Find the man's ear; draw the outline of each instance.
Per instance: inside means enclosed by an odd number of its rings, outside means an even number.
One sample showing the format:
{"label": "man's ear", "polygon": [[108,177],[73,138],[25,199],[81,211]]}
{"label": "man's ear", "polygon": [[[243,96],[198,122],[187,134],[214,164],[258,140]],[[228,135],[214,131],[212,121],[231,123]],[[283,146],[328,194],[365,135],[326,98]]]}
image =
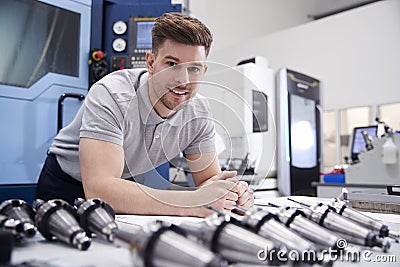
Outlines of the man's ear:
{"label": "man's ear", "polygon": [[153,65],[155,61],[155,57],[154,53],[150,52],[146,52],[146,63],[149,73],[149,74],[153,74],[154,69]]}
{"label": "man's ear", "polygon": [[204,65],[204,73],[205,75],[208,69],[208,66],[206,65]]}

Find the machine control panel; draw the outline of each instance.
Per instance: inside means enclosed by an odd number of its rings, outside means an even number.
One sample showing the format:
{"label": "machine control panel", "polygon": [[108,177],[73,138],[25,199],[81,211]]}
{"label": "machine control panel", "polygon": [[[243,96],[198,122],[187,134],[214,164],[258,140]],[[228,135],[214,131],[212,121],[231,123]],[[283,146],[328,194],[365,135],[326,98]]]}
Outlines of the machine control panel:
{"label": "machine control panel", "polygon": [[121,35],[126,33],[127,29],[127,25],[125,21],[121,20],[116,21],[113,25],[113,33],[117,35]]}
{"label": "machine control panel", "polygon": [[141,17],[129,16],[129,23],[122,20],[115,21],[112,28],[114,37],[112,41],[112,47],[113,53],[110,58],[111,63],[110,72],[127,68],[146,68],[146,52],[151,51],[152,43],[151,31],[154,25],[155,18],[151,17]]}
{"label": "machine control panel", "polygon": [[[182,4],[172,4],[170,0],[154,0],[148,1],[126,0],[86,0],[92,2],[91,15],[91,29],[90,42],[90,50],[101,50],[104,54],[106,74],[114,71],[133,68],[146,68],[146,52],[151,51],[152,47],[152,38],[151,33],[156,19],[165,13],[174,12],[182,12]],[[93,77],[93,72],[90,72],[90,79],[89,88],[100,77]]]}
{"label": "machine control panel", "polygon": [[151,32],[155,22],[155,18],[130,17],[129,23],[130,27],[129,41],[130,41],[129,51],[131,67],[134,68],[142,68],[146,67],[146,52],[150,52],[152,47],[152,39]]}
{"label": "machine control panel", "polygon": [[113,55],[111,58],[111,67],[112,71],[121,70],[122,70],[128,67],[127,63],[127,57],[125,56],[119,56]]}

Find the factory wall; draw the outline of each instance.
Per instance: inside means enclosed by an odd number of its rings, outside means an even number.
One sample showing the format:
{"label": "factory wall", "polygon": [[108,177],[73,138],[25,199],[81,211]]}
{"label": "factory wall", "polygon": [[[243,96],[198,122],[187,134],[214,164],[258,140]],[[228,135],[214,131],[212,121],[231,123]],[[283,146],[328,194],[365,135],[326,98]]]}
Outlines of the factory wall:
{"label": "factory wall", "polygon": [[245,43],[250,40],[257,37],[262,36],[308,22],[313,20],[308,15],[316,13],[318,0],[251,0],[247,1],[239,0],[200,0],[202,1],[191,0],[189,6],[190,14],[200,19],[212,30],[214,37],[213,47],[212,50],[224,49],[226,46],[239,43]]}
{"label": "factory wall", "polygon": [[[229,65],[234,65],[241,60],[256,55],[265,56],[274,70],[285,67],[303,72],[319,79],[323,82],[323,102],[324,110],[331,110],[358,106],[375,105],[385,103],[400,102],[400,89],[397,79],[400,66],[400,0],[388,0],[374,3],[318,20],[309,22],[298,26],[256,38],[243,38],[240,42],[236,42],[229,46],[213,50],[209,57],[210,61],[215,61]],[[230,22],[230,28],[235,29],[236,24],[246,23],[242,21]],[[255,18],[268,25],[269,20],[265,18]],[[237,32],[238,36],[242,32]]]}

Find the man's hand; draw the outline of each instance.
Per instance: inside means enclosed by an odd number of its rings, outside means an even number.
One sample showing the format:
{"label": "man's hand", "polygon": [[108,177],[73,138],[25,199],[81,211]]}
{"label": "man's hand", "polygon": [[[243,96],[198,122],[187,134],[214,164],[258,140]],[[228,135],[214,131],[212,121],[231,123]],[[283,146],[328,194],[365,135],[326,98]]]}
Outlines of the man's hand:
{"label": "man's hand", "polygon": [[246,209],[253,207],[254,203],[254,199],[253,190],[250,189],[248,185],[245,181],[240,181],[236,178],[234,177],[238,174],[237,173],[236,171],[224,171],[214,176],[207,181],[207,183],[215,181],[222,180],[230,181],[236,184],[236,186],[232,188],[233,192],[237,193],[238,197],[237,201],[236,199],[236,204],[243,207],[244,208],[248,208]]}
{"label": "man's hand", "polygon": [[[253,207],[254,203],[254,199],[253,190],[252,190],[249,188],[247,183],[243,181],[239,181],[237,184],[237,186],[239,190],[238,195],[238,199],[236,203],[240,206],[247,209]],[[234,178],[227,179],[229,180],[234,180],[238,181]]]}
{"label": "man's hand", "polygon": [[208,180],[198,189],[201,193],[204,200],[210,201],[210,205],[215,208],[227,211],[230,211],[234,209],[236,205],[241,206],[245,208],[251,208],[254,204],[254,200],[253,191],[249,188],[247,183],[243,181],[238,181],[235,177],[237,173],[236,171],[224,171],[212,177]]}
{"label": "man's hand", "polygon": [[229,179],[236,175],[236,171],[226,171],[218,174],[212,177],[206,182],[196,190],[199,200],[206,205],[210,205],[215,208],[221,210],[230,211],[234,208],[237,203],[239,199],[239,194],[240,190],[238,186],[239,182],[235,179]]}
{"label": "man's hand", "polygon": [[205,204],[209,205],[217,209],[222,210],[228,211],[233,210],[235,206],[238,199],[238,188],[236,187],[236,183],[229,181],[225,181],[215,181],[199,188],[198,190],[199,196],[201,199],[200,201]]}

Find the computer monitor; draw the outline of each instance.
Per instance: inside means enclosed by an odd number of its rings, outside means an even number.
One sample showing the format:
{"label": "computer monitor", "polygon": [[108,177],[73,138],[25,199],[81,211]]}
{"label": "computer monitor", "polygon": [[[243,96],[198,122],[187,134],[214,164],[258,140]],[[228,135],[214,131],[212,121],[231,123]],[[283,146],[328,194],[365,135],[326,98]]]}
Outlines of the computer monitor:
{"label": "computer monitor", "polygon": [[377,138],[377,133],[378,127],[376,124],[375,126],[355,127],[353,130],[350,149],[350,155],[351,159],[353,162],[358,160],[358,155],[363,152],[367,151],[366,144],[366,143],[362,134],[363,131],[366,131],[369,136],[373,139]]}
{"label": "computer monitor", "polygon": [[137,22],[136,47],[138,49],[146,49],[150,50],[152,47],[152,37],[151,32],[154,25],[154,21],[152,20],[148,21],[144,20],[146,21],[137,21]]}
{"label": "computer monitor", "polygon": [[151,32],[155,22],[156,18],[146,17],[145,18],[139,17],[130,17],[130,28],[131,30],[129,34],[129,54],[131,61],[131,68],[141,68],[146,67],[146,62],[145,60],[146,52],[151,51],[152,47],[152,37]]}

